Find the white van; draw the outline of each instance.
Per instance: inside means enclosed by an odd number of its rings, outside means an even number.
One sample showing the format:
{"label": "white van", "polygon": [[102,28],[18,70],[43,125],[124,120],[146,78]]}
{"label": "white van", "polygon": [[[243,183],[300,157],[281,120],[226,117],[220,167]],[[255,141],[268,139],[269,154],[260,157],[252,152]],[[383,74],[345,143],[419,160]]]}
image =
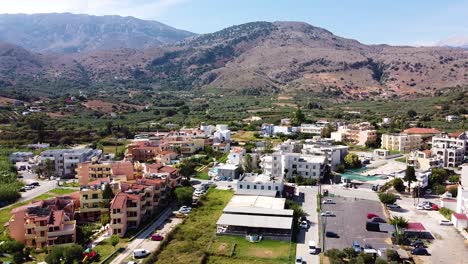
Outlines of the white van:
{"label": "white van", "polygon": [[150,253],[150,252],[144,249],[135,249],[133,252],[133,257],[136,258],[143,258],[149,255]]}
{"label": "white van", "polygon": [[315,241],[311,240],[310,239],[308,246],[308,250],[310,254],[316,254],[317,252],[316,244]]}

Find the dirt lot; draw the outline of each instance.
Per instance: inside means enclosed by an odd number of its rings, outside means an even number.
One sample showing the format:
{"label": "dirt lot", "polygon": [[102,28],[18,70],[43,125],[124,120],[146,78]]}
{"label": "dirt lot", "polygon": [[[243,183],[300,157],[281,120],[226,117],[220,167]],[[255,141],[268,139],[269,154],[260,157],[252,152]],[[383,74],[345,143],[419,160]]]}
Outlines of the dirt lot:
{"label": "dirt lot", "polygon": [[90,109],[104,113],[108,113],[122,111],[129,110],[132,108],[136,108],[134,109],[140,110],[144,108],[143,106],[128,104],[124,103],[118,104],[107,102],[100,100],[90,100],[82,104],[84,105],[84,106]]}

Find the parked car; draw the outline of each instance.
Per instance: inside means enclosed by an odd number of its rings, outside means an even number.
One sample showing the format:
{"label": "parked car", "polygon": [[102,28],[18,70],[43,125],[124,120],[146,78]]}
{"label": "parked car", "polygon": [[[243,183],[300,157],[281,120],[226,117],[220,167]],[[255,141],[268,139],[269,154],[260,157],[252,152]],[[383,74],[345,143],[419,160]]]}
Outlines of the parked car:
{"label": "parked car", "polygon": [[382,219],[384,218],[377,217],[375,217],[371,219],[371,222],[376,223],[387,223],[386,220]]}
{"label": "parked car", "polygon": [[416,207],[417,210],[424,210],[424,205],[422,204],[418,204]]}
{"label": "parked car", "polygon": [[371,219],[375,217],[379,217],[380,216],[374,213],[367,213],[367,219]]}
{"label": "parked car", "polygon": [[430,204],[426,204],[423,206],[424,210],[432,210],[432,206]]}
{"label": "parked car", "polygon": [[308,246],[308,250],[310,254],[316,254],[317,252],[316,244],[314,240],[310,240]]}
{"label": "parked car", "polygon": [[390,209],[397,209],[402,208],[400,206],[395,203],[393,204],[389,204],[386,206]]}
{"label": "parked car", "polygon": [[303,262],[303,261],[302,257],[298,256],[297,256],[295,260],[295,264],[302,264]]}
{"label": "parked car", "polygon": [[449,220],[440,220],[439,223],[440,225],[451,226],[454,224]]}
{"label": "parked car", "polygon": [[323,212],[322,211],[321,216],[327,217],[331,217],[336,215],[334,213],[330,211],[325,211],[327,212]]}
{"label": "parked car", "polygon": [[19,192],[25,192],[28,190],[24,187],[20,188]]}
{"label": "parked car", "polygon": [[143,258],[149,255],[150,253],[150,252],[144,249],[135,249],[133,252],[133,257],[136,258]]}
{"label": "parked car", "polygon": [[357,241],[353,241],[352,246],[354,250],[356,253],[360,253],[362,250],[360,245]]}
{"label": "parked car", "polygon": [[366,243],[364,246],[365,249],[373,249],[373,248],[370,244]]}
{"label": "parked car", "polygon": [[411,241],[410,246],[417,247],[424,247],[424,242],[420,240],[416,240],[412,242]]}
{"label": "parked car", "polygon": [[323,201],[323,204],[334,204],[334,201],[331,199],[325,199],[327,200]]}
{"label": "parked car", "polygon": [[438,211],[440,209],[438,205],[436,204],[432,204],[432,210]]}
{"label": "parked car", "polygon": [[427,250],[427,249],[419,247],[414,249],[410,252],[414,255],[430,255],[428,251]]}
{"label": "parked car", "polygon": [[308,227],[308,222],[306,221],[302,221],[300,224],[300,228],[305,229],[309,228]]}
{"label": "parked car", "polygon": [[40,186],[39,182],[32,182],[28,185],[33,186],[37,186],[35,187]]}
{"label": "parked car", "polygon": [[336,233],[331,231],[327,231],[325,234],[326,237],[335,238],[339,238],[339,235]]}
{"label": "parked car", "polygon": [[151,240],[154,241],[162,241],[164,238],[162,235],[155,233],[153,235],[152,233]]}
{"label": "parked car", "polygon": [[306,217],[307,216],[301,216],[300,218],[300,222],[305,221],[307,222],[308,221]]}

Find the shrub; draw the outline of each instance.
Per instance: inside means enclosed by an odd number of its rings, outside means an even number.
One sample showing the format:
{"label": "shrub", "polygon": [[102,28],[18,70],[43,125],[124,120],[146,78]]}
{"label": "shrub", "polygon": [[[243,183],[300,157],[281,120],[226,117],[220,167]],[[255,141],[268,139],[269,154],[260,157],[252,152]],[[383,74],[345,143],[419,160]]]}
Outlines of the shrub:
{"label": "shrub", "polygon": [[396,202],[396,196],[394,194],[390,193],[379,193],[378,196],[380,201],[385,204],[392,204]]}
{"label": "shrub", "polygon": [[405,190],[405,186],[403,180],[399,178],[395,178],[392,182],[392,185],[394,189],[398,192],[403,192]]}
{"label": "shrub", "polygon": [[399,256],[397,252],[398,251],[396,251],[392,249],[388,249],[386,253],[387,255],[387,260],[390,261],[399,261]]}
{"label": "shrub", "polygon": [[439,213],[443,215],[446,219],[450,220],[451,218],[451,214],[452,216],[453,211],[447,208],[443,207],[439,209]]}
{"label": "shrub", "polygon": [[449,177],[448,180],[449,182],[454,183],[458,183],[460,180],[460,175],[453,175]]}
{"label": "shrub", "polygon": [[448,190],[449,193],[451,193],[452,197],[457,197],[458,191],[458,187],[456,186],[451,186]]}
{"label": "shrub", "polygon": [[361,162],[359,159],[358,155],[354,153],[350,153],[346,155],[344,159],[345,163],[345,166],[348,168],[357,168],[361,167]]}
{"label": "shrub", "polygon": [[192,200],[193,192],[193,188],[190,186],[186,186],[188,187],[177,187],[175,190],[175,194],[179,205],[187,205],[191,204]]}

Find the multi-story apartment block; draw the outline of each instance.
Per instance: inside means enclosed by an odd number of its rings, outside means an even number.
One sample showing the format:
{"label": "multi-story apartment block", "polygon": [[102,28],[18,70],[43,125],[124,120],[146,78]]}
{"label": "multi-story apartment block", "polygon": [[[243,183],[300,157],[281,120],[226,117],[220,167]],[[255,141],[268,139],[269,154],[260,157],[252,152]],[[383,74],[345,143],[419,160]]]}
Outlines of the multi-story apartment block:
{"label": "multi-story apartment block", "polygon": [[356,124],[351,124],[344,126],[339,126],[337,131],[331,133],[331,138],[336,141],[347,142],[360,146],[365,146],[367,141],[375,141],[377,137],[377,132],[371,124],[367,122],[363,122]]}
{"label": "multi-story apartment block", "polygon": [[81,162],[89,161],[93,158],[98,158],[102,155],[102,150],[95,150],[88,148],[83,149],[65,149],[47,150],[41,153],[39,160],[40,164],[44,165],[45,161],[49,160],[53,162],[55,170],[55,174],[61,177],[65,177],[74,176],[77,165]]}
{"label": "multi-story apartment block", "polygon": [[443,163],[442,159],[432,154],[431,150],[425,150],[421,151],[414,151],[409,154],[406,161],[408,166],[412,166],[416,169],[422,170],[425,171],[429,170],[433,168],[442,167]]}
{"label": "multi-story apartment block", "polygon": [[76,169],[77,176],[79,180],[81,186],[86,186],[91,181],[102,179],[106,179],[110,177],[115,178],[126,180],[133,180],[134,167],[132,163],[128,161],[118,161],[102,162],[98,162],[96,158],[91,161],[83,162],[79,163]]}
{"label": "multi-story apartment block", "polygon": [[327,161],[325,156],[316,156],[307,154],[297,153],[287,153],[279,151],[272,154],[271,166],[272,176],[275,177],[279,177],[283,175],[287,178],[291,178],[297,175],[300,175],[305,178],[314,178],[319,179],[323,177],[326,169]]}
{"label": "multi-story apartment block", "polygon": [[120,190],[120,186],[118,182],[113,182],[108,178],[104,178],[88,183],[88,186],[81,186],[79,194],[80,196],[80,207],[76,212],[78,216],[77,217],[78,222],[94,222],[99,220],[102,214],[105,214],[109,212],[109,206],[110,200],[105,200],[103,196],[103,192],[106,184],[108,184],[113,191],[113,193],[118,193]]}
{"label": "multi-story apartment block", "polygon": [[141,222],[150,217],[161,206],[166,206],[169,195],[171,189],[170,182],[167,177],[158,175],[150,175],[151,178],[138,179],[136,183],[120,183],[121,192],[116,195],[112,201],[110,207],[110,227],[112,233],[123,237],[128,229],[137,228]]}
{"label": "multi-story apartment block", "polygon": [[436,155],[441,158],[443,163],[443,167],[456,167],[460,166],[463,162],[465,155],[468,155],[468,132],[455,132],[457,133],[444,134],[432,138],[432,153]]}
{"label": "multi-story apartment block", "polygon": [[74,219],[75,208],[76,204],[74,198],[68,197],[58,197],[40,201],[16,208],[11,211],[12,216],[7,224],[11,238],[15,240],[23,243],[27,246],[37,249],[42,249],[50,246],[62,244],[73,243],[76,241],[76,222]]}
{"label": "multi-story apartment block", "polygon": [[404,153],[408,153],[412,151],[417,150],[421,147],[422,140],[420,135],[416,134],[412,135],[406,134],[382,134],[381,147],[388,150],[393,151],[398,151]]}
{"label": "multi-story apartment block", "polygon": [[299,131],[302,133],[315,134],[320,135],[322,132],[326,127],[326,125],[318,124],[301,124],[300,128],[299,126]]}
{"label": "multi-story apartment block", "polygon": [[317,156],[323,156],[327,159],[327,164],[330,165],[331,169],[335,169],[338,165],[343,163],[345,157],[348,153],[349,147],[341,145],[334,145],[329,141],[325,139],[314,139],[310,140],[306,140],[303,146],[302,153]]}

